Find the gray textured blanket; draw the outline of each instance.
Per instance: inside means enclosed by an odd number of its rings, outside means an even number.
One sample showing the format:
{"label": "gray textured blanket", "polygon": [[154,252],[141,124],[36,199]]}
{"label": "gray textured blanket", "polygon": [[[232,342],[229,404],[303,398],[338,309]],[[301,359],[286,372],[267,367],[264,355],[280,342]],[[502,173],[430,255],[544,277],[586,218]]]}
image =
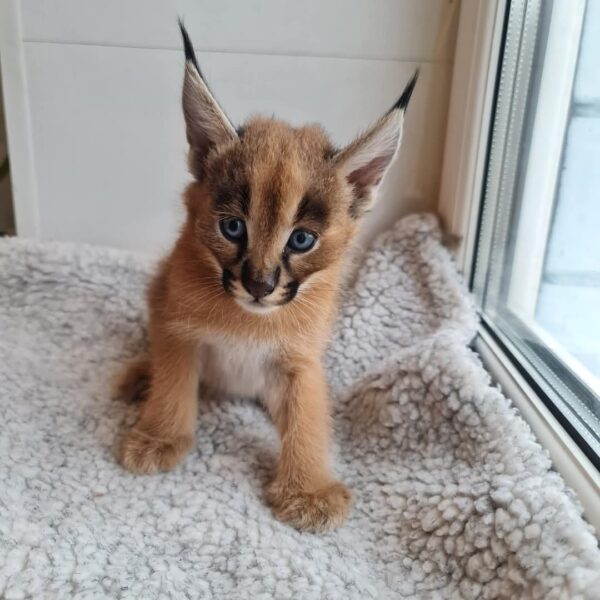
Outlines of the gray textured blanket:
{"label": "gray textured blanket", "polygon": [[340,530],[323,536],[302,534],[274,520],[263,501],[263,490],[277,453],[277,437],[262,407],[244,399],[202,398],[196,450],[175,471],[159,476],[134,476],[122,470],[114,460],[115,435],[136,417],[134,409],[110,401],[110,380],[123,359],[136,353],[144,344],[144,290],[151,264],[137,256],[103,249],[13,240],[0,240],[0,597],[5,598],[200,598],[247,599],[486,598],[600,598],[600,555],[591,528],[581,519],[579,506],[510,402],[494,389],[474,354],[467,347],[477,326],[473,307],[454,270],[433,216],[416,216],[402,220],[367,253],[356,284],[343,306],[327,360],[335,415],[337,472],[354,491],[355,502],[351,518]]}

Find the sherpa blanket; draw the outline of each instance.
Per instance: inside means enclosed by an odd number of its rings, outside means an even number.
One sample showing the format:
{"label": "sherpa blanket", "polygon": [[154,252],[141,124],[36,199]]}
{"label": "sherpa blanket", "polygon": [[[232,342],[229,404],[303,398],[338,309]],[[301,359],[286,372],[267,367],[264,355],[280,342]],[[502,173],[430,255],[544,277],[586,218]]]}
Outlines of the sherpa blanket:
{"label": "sherpa blanket", "polygon": [[17,240],[0,241],[0,597],[5,598],[208,598],[229,599],[546,598],[600,598],[600,556],[591,527],[582,520],[580,508],[515,408],[493,385],[469,345],[477,327],[474,308],[455,271],[433,216],[408,217],[379,238],[367,253],[352,290],[343,303],[327,359],[336,431],[335,469],[354,492],[353,514],[342,528],[326,535],[302,534],[273,519],[262,495],[279,447],[274,429],[260,405],[245,399],[201,398],[197,448],[172,473],[137,477],[121,469],[114,458],[115,436],[135,419],[135,409],[111,401],[110,380],[122,362],[144,347],[144,288],[152,267],[146,259],[113,250]]}

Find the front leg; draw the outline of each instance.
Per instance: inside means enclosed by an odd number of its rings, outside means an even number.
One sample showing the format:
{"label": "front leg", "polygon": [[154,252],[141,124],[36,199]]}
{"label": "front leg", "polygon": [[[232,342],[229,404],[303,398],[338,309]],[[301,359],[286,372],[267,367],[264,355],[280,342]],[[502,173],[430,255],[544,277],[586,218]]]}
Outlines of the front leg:
{"label": "front leg", "polygon": [[141,410],[139,420],[123,439],[120,450],[120,461],[125,468],[135,473],[152,473],[172,469],[193,446],[197,412],[198,372],[196,367],[194,345],[165,335],[152,344],[150,360],[151,377],[149,395]]}
{"label": "front leg", "polygon": [[281,451],[276,474],[267,491],[267,497],[277,517],[299,529],[320,532],[339,526],[347,516],[350,507],[351,497],[349,490],[332,476],[328,463],[328,453],[330,430],[330,417],[328,409],[327,388],[321,365],[317,361],[289,366],[285,371],[283,386],[278,386],[267,394],[267,404],[281,437]]}

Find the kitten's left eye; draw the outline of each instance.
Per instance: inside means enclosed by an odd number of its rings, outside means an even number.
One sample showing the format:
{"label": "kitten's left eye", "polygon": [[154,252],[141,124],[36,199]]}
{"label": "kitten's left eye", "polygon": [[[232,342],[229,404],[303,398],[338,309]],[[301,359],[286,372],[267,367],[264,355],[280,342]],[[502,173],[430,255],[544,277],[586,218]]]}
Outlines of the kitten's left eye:
{"label": "kitten's left eye", "polygon": [[287,247],[291,250],[299,253],[306,252],[313,247],[317,239],[315,235],[305,230],[298,229],[298,230],[293,231],[287,243]]}
{"label": "kitten's left eye", "polygon": [[240,219],[236,218],[227,218],[220,221],[220,227],[221,231],[225,238],[233,242],[237,242],[242,239],[244,235],[246,230],[244,222]]}

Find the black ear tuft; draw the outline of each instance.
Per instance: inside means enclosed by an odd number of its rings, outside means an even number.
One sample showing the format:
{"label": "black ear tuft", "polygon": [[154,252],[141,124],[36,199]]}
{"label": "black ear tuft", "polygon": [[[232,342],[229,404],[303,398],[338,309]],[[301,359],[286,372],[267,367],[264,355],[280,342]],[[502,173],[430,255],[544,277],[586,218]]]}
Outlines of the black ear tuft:
{"label": "black ear tuft", "polygon": [[393,107],[392,110],[400,109],[405,111],[408,105],[419,75],[419,69],[417,69],[411,79],[406,86],[397,102]]}
{"label": "black ear tuft", "polygon": [[179,27],[182,35],[184,48],[185,56],[186,61],[191,61],[200,76],[204,79],[203,75],[199,66],[191,40],[181,18],[179,18],[178,21]]}
{"label": "black ear tuft", "polygon": [[239,138],[233,126],[211,92],[203,76],[198,64],[192,43],[181,19],[179,23],[185,52],[184,76],[182,90],[182,105],[186,126],[186,136],[190,146],[189,165],[192,173],[200,182],[205,176],[205,161],[210,151],[218,145],[235,141]]}

